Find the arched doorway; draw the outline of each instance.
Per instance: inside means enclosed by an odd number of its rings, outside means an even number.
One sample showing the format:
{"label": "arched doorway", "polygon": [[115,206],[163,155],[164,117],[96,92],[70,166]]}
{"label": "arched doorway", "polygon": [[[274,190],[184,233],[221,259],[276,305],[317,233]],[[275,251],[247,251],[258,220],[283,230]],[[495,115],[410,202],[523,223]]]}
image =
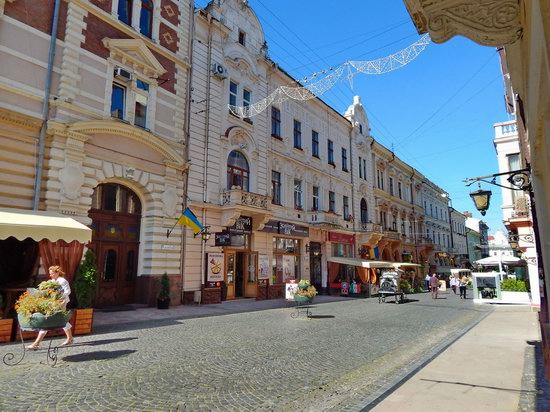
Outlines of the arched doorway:
{"label": "arched doorway", "polygon": [[109,183],[96,186],[92,198],[92,207],[88,215],[92,220],[92,239],[91,248],[96,252],[98,271],[98,289],[96,297],[96,306],[127,304],[135,301],[135,296],[139,246],[141,211],[141,203],[135,193],[128,188],[118,184]]}

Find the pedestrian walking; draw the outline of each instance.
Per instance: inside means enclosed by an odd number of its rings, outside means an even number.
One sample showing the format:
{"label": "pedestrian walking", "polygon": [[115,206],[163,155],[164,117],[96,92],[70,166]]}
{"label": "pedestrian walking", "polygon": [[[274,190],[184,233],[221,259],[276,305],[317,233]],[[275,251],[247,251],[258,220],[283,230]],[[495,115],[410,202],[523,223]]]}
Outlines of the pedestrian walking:
{"label": "pedestrian walking", "polygon": [[430,291],[430,278],[431,278],[429,273],[427,273],[425,278],[425,282],[426,290]]}
{"label": "pedestrian walking", "polygon": [[457,286],[458,282],[458,280],[455,276],[451,276],[450,280],[450,284],[451,288],[452,289],[454,294],[456,295]]}
{"label": "pedestrian walking", "polygon": [[466,290],[468,283],[468,277],[467,277],[463,275],[459,280],[460,298],[462,299],[466,299]]}
{"label": "pedestrian walking", "polygon": [[432,299],[437,299],[438,297],[439,280],[436,275],[437,274],[433,273],[430,279],[430,286],[432,295]]}
{"label": "pedestrian walking", "polygon": [[[59,283],[63,290],[62,298],[65,305],[66,306],[69,301],[69,297],[71,293],[69,283],[64,277],[65,273],[63,271],[60,266],[51,266],[49,269],[49,276],[52,281]],[[36,339],[32,344],[26,346],[26,349],[33,350],[38,350],[41,342],[46,335],[48,331],[46,330],[40,330]],[[71,330],[72,326],[68,321],[63,328],[66,335],[66,340],[60,346],[67,346],[73,343],[73,336]]]}

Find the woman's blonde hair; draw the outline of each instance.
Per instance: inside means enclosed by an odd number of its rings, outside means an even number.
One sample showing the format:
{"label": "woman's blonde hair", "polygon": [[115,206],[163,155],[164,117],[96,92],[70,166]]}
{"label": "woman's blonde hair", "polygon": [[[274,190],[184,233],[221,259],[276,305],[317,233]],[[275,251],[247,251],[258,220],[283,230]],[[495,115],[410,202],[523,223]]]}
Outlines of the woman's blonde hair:
{"label": "woman's blonde hair", "polygon": [[64,277],[65,275],[65,274],[62,269],[61,266],[56,265],[54,266],[50,266],[49,269],[50,272],[54,272],[55,273],[59,276]]}

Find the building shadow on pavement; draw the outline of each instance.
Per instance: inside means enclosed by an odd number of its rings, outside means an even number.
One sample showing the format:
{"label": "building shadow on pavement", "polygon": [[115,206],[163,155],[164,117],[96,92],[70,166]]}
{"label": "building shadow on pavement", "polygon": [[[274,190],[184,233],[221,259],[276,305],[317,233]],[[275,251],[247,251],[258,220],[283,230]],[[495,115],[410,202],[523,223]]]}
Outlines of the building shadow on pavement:
{"label": "building shadow on pavement", "polygon": [[501,391],[521,393],[536,393],[536,390],[507,388],[492,386],[475,384],[467,383],[468,382],[449,381],[429,379],[421,378],[421,382],[422,381],[443,384],[447,384],[464,386],[472,388],[478,388],[491,389]]}
{"label": "building shadow on pavement", "polygon": [[118,350],[114,351],[100,351],[88,352],[80,354],[74,355],[65,356],[61,359],[66,362],[84,362],[91,361],[106,360],[118,358],[129,355],[133,353],[137,352],[137,350]]}

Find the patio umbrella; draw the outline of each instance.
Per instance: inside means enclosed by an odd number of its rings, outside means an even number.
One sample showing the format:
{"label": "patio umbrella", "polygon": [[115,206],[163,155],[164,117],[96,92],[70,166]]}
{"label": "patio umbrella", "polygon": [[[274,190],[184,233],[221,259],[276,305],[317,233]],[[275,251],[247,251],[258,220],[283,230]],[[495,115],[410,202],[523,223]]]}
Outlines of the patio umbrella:
{"label": "patio umbrella", "polygon": [[505,255],[501,256],[490,256],[473,262],[478,265],[485,266],[495,266],[500,264],[509,265],[522,265],[526,264],[525,260],[519,258],[514,256]]}

